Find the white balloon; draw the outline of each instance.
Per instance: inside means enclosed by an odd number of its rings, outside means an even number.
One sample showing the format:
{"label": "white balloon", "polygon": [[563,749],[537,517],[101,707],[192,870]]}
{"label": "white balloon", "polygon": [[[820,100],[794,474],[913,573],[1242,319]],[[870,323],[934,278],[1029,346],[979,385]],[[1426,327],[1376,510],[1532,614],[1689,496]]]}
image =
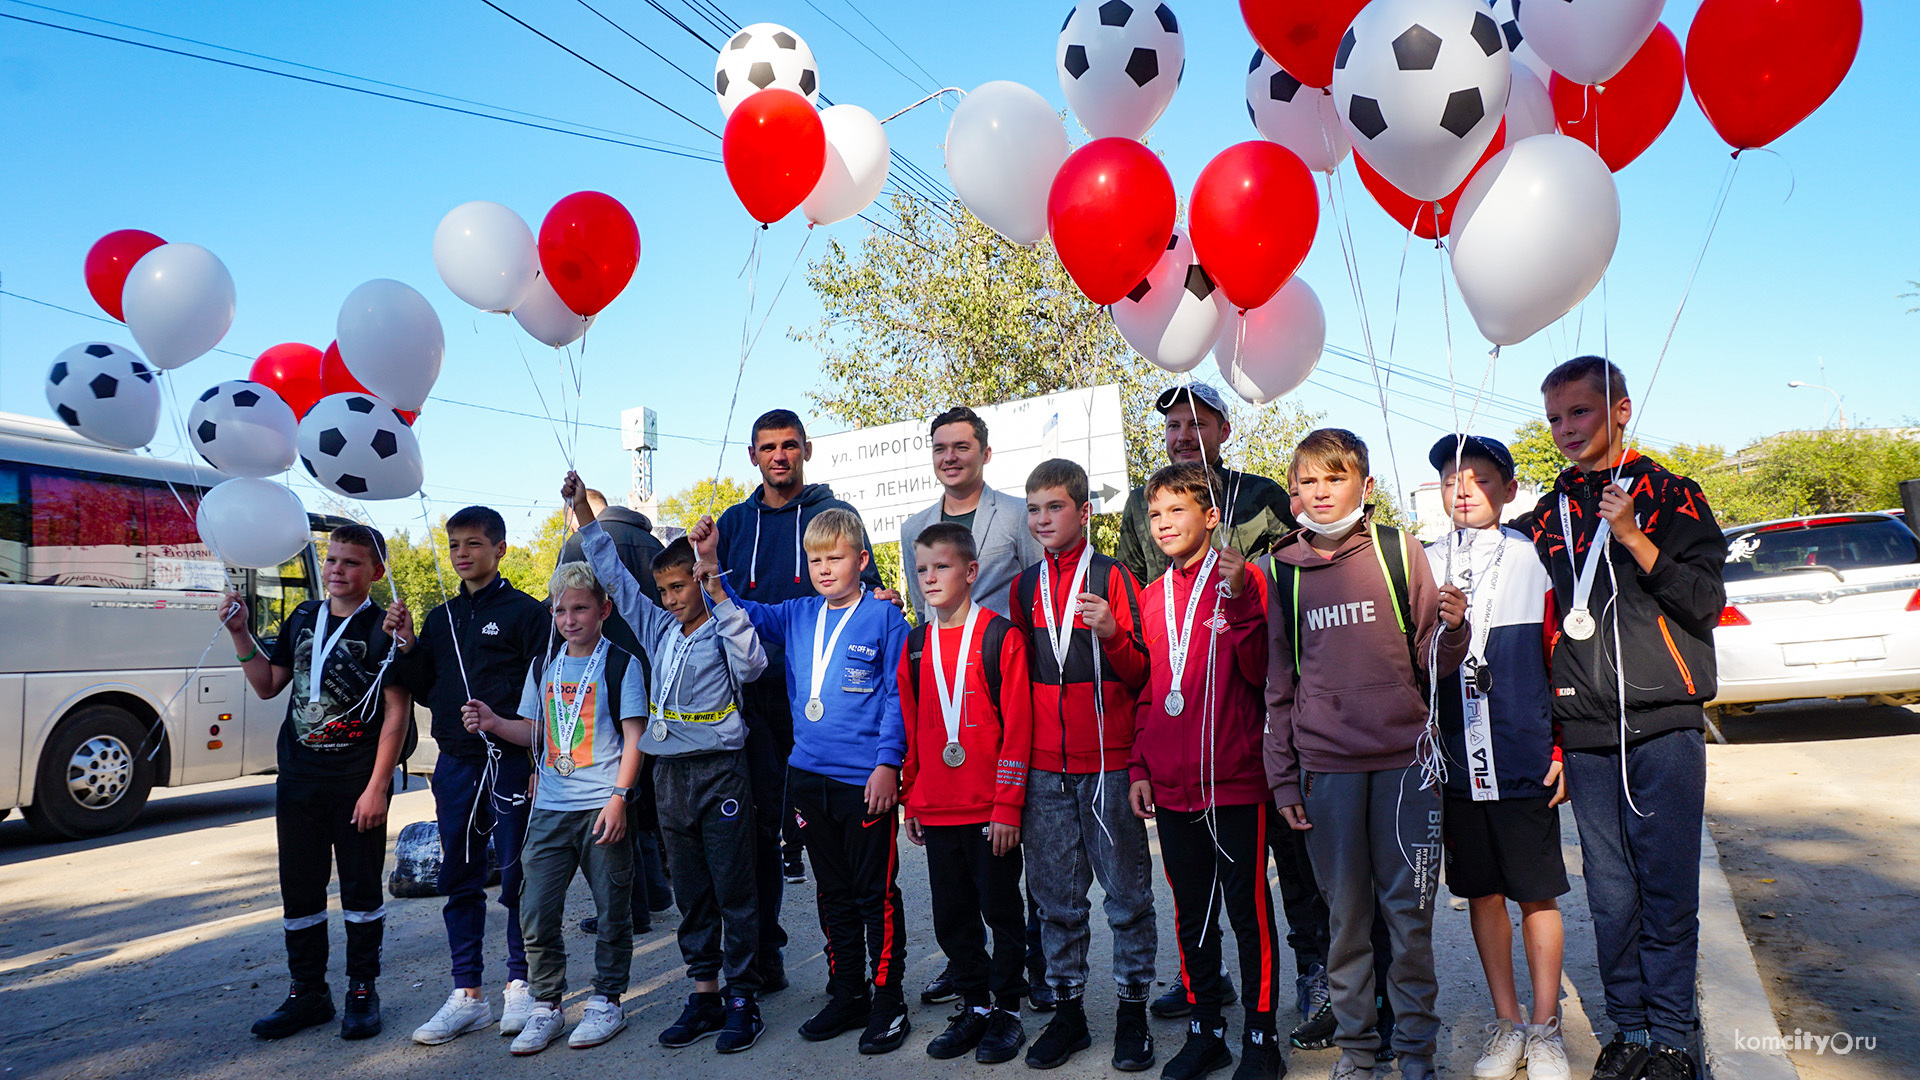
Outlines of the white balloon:
{"label": "white balloon", "polygon": [[1548,88],[1542,79],[1516,57],[1513,61],[1511,90],[1504,115],[1507,127],[1506,138],[1508,145],[1536,135],[1556,133],[1557,122]]}
{"label": "white balloon", "polygon": [[1069,154],[1068,134],[1053,107],[1032,89],[1009,81],[991,81],[976,88],[957,106],[950,121],[945,146],[945,164],[955,191],[965,207],[984,223],[1017,244],[1033,244],[1047,235],[1047,204],[1052,181]]}
{"label": "white balloon", "polygon": [[1167,249],[1154,268],[1136,288],[1111,308],[1113,318],[1124,339],[1145,358],[1168,372],[1181,373],[1193,369],[1206,357],[1230,311],[1225,296],[1197,261],[1186,230],[1177,226]]}
{"label": "white balloon", "polygon": [[1332,85],[1339,112],[1358,152],[1388,181],[1412,198],[1434,202],[1448,195],[1467,178],[1497,132],[1508,99],[1511,77],[1510,58],[1497,24],[1481,0],[1374,0],[1355,19],[1337,55]]}
{"label": "white balloon", "polygon": [[1604,83],[1628,63],[1658,25],[1665,0],[1556,0],[1516,5],[1519,28],[1525,39],[1553,71],[1572,81],[1590,85]]}
{"label": "white balloon", "polygon": [[1317,365],[1325,345],[1326,325],[1323,308],[1311,287],[1297,274],[1268,302],[1224,324],[1214,349],[1215,360],[1228,385],[1248,403],[1262,406],[1281,397],[1303,384]]}
{"label": "white balloon", "polygon": [[1245,94],[1249,115],[1262,137],[1292,150],[1313,171],[1331,173],[1352,151],[1351,139],[1340,120],[1334,97],[1325,90],[1304,86],[1262,51],[1256,48],[1246,81]]}
{"label": "white balloon", "polygon": [[546,345],[557,348],[567,345],[581,338],[598,316],[582,316],[571,310],[552,288],[543,272],[537,277],[526,298],[513,313],[513,317],[529,335]]}
{"label": "white balloon", "polygon": [[281,484],[266,479],[245,477],[226,480],[203,495],[196,514],[196,526],[200,539],[228,566],[252,569],[274,568],[299,555],[311,541],[308,514],[297,495]]}
{"label": "white balloon", "polygon": [[160,395],[155,372],[129,349],[104,342],[84,342],[62,351],[49,370],[45,387],[47,401],[57,416],[77,433],[97,443],[121,449],[136,449],[149,444],[157,430],[160,413]]}
{"label": "white balloon", "polygon": [[410,411],[420,411],[439,373],[444,355],[444,332],[432,305],[412,287],[391,279],[373,279],[355,288],[343,303],[337,322],[336,340],[344,363],[361,385],[397,407]]}
{"label": "white balloon", "polygon": [[1056,71],[1073,114],[1093,138],[1116,137],[1141,140],[1171,102],[1184,70],[1184,41],[1172,10],[1164,2],[1150,8],[1151,0],[1080,0],[1064,23],[1056,45]]}
{"label": "white balloon", "polygon": [[1510,52],[1515,60],[1524,65],[1545,85],[1553,71],[1525,39],[1518,22],[1517,15],[1519,0],[1483,0],[1495,18]]}
{"label": "white balloon", "polygon": [[464,302],[483,311],[502,313],[513,311],[524,299],[540,266],[534,233],[517,212],[491,201],[470,201],[455,208],[444,217],[434,233],[433,257],[442,281]]}
{"label": "white balloon", "polygon": [[248,380],[229,380],[207,389],[189,410],[187,430],[194,449],[216,469],[235,477],[269,477],[289,469],[296,459],[296,418],[291,408],[271,388]]}
{"label": "white balloon", "polygon": [[865,210],[881,192],[889,173],[889,142],[879,121],[868,110],[853,104],[837,104],[821,112],[820,117],[826,138],[826,166],[819,181],[801,206],[806,217],[815,224],[827,225],[849,218]]}
{"label": "white balloon", "polygon": [[755,23],[742,28],[720,50],[716,60],[714,88],[724,118],[746,97],[765,89],[786,89],[800,94],[817,107],[819,94],[818,75],[814,55],[803,39],[786,27],[772,23]]}
{"label": "white balloon", "polygon": [[149,361],[160,369],[175,369],[204,354],[218,344],[233,323],[235,304],[234,281],[223,263],[207,249],[195,244],[169,243],[152,250],[135,263],[122,292],[124,321]]}
{"label": "white balloon", "polygon": [[1550,133],[1523,140],[1492,157],[1469,182],[1454,212],[1449,246],[1453,272],[1461,294],[1483,335],[1496,346],[1514,345],[1556,320],[1584,298],[1606,273],[1620,230],[1620,205],[1611,170],[1591,148],[1573,138]]}
{"label": "white balloon", "polygon": [[415,435],[395,408],[372,394],[344,393],[324,397],[300,420],[296,439],[301,463],[318,482],[339,495],[370,501],[404,498],[418,492],[423,476],[422,455]]}

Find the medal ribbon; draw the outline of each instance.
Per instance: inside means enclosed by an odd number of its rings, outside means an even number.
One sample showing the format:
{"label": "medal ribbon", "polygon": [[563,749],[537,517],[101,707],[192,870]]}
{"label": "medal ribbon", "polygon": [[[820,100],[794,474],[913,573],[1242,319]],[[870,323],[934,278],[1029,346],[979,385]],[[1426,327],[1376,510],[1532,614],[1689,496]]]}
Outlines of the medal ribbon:
{"label": "medal ribbon", "polygon": [[[553,722],[554,737],[561,755],[570,757],[574,736],[577,731],[587,690],[593,682],[609,648],[609,642],[603,637],[598,643],[589,658],[582,676],[577,682],[575,692],[570,701],[565,696],[559,674],[565,659],[564,651],[556,660],[550,680],[553,684],[556,701],[556,715]],[[610,703],[610,712],[618,708]]]}
{"label": "medal ribbon", "polygon": [[1209,548],[1193,585],[1180,626],[1176,630],[1170,584],[1163,608],[1167,630],[1172,692],[1181,692],[1184,670],[1187,662],[1191,635],[1198,607],[1211,573],[1218,560],[1218,549]]}
{"label": "medal ribbon", "polygon": [[[1066,658],[1070,651],[1074,617],[1069,613],[1063,618],[1055,614],[1048,561],[1044,556],[1041,561],[1039,582],[1047,634],[1064,685]],[[1083,591],[1093,551],[1090,543],[1086,543],[1071,579],[1066,611],[1073,612],[1073,600]]]}
{"label": "medal ribbon", "polygon": [[685,661],[689,655],[698,631],[694,634],[681,634],[674,642],[660,682],[661,689],[659,701],[653,703],[652,712],[656,718],[665,716],[678,688],[678,679]]}
{"label": "medal ribbon", "polygon": [[330,601],[321,601],[315,618],[310,665],[308,700],[309,705],[317,704],[320,696],[326,660],[349,628],[351,621],[361,612],[372,606],[370,598],[364,598],[352,614],[345,618],[329,638],[326,631],[330,609]]}
{"label": "medal ribbon", "polygon": [[812,650],[810,677],[810,700],[819,701],[825,677],[827,658],[833,654],[841,633],[850,621],[866,594],[863,590],[841,618],[830,637],[823,639],[828,606],[823,602],[816,619],[815,635],[811,644]]}
{"label": "medal ribbon", "polygon": [[1569,498],[1563,494],[1559,501],[1559,511],[1568,558],[1576,573],[1574,593],[1571,602],[1571,610],[1588,611],[1589,600],[1599,564],[1604,560],[1598,557],[1606,548],[1610,538],[1611,526],[1607,519],[1601,518],[1584,562],[1575,561],[1574,553],[1575,549]]}
{"label": "medal ribbon", "polygon": [[965,677],[970,658],[970,653],[974,630],[980,610],[979,605],[970,605],[964,625],[954,679],[950,688],[947,682],[941,655],[941,626],[929,625],[935,686],[946,732],[948,744],[957,744],[959,740]]}

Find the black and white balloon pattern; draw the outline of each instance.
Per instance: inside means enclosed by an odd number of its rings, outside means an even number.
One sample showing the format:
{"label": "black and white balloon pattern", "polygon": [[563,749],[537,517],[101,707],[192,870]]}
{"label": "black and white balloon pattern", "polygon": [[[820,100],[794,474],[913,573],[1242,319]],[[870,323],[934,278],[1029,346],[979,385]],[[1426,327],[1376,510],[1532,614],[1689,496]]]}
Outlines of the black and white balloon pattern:
{"label": "black and white balloon pattern", "polygon": [[1111,309],[1115,324],[1129,345],[1149,361],[1169,372],[1180,373],[1193,369],[1206,357],[1230,311],[1224,294],[1198,262],[1185,229],[1176,227],[1168,246],[1152,272]]}
{"label": "black and white balloon pattern", "polygon": [[1495,136],[1508,100],[1512,74],[1510,56],[1498,25],[1481,0],[1374,0],[1356,18],[1337,49],[1332,88],[1343,121],[1362,157],[1396,187],[1417,200],[1440,200],[1464,181]]}
{"label": "black and white balloon pattern", "polygon": [[288,470],[295,461],[297,420],[291,408],[269,387],[243,379],[218,383],[201,394],[188,413],[188,436],[194,448],[211,466],[233,477],[269,477]]}
{"label": "black and white balloon pattern", "polygon": [[418,492],[423,476],[420,448],[413,432],[394,408],[370,394],[344,393],[321,398],[299,423],[296,439],[300,460],[309,473],[328,490],[351,498],[370,501],[403,498]]}
{"label": "black and white balloon pattern", "polygon": [[160,394],[155,371],[130,349],[104,342],[85,342],[60,352],[48,373],[45,389],[47,401],[57,416],[72,430],[94,442],[120,449],[137,449],[150,443],[158,428],[160,413]]}
{"label": "black and white balloon pattern", "polygon": [[1296,274],[1271,300],[1224,324],[1214,349],[1215,362],[1228,385],[1244,400],[1253,405],[1265,405],[1296,389],[1311,375],[1325,347],[1326,325],[1323,307],[1311,287]]}
{"label": "black and white balloon pattern", "polygon": [[818,72],[813,54],[803,39],[788,28],[774,23],[755,23],[740,30],[721,47],[715,64],[714,89],[723,116],[728,116],[746,97],[765,89],[780,88],[798,93],[817,106],[819,94]]}
{"label": "black and white balloon pattern", "polygon": [[1069,13],[1056,44],[1056,66],[1061,85],[1073,113],[1092,137],[1143,138],[1169,105],[1184,71],[1184,41],[1172,9],[1158,0],[1081,0]]}
{"label": "black and white balloon pattern", "polygon": [[1255,49],[1244,88],[1249,115],[1261,136],[1294,152],[1313,171],[1331,173],[1352,151],[1352,141],[1340,120],[1334,97],[1321,89],[1304,86],[1262,51]]}
{"label": "black and white balloon pattern", "polygon": [[1506,44],[1515,61],[1527,66],[1543,84],[1549,79],[1552,69],[1526,41],[1518,20],[1519,0],[1484,0],[1501,31]]}

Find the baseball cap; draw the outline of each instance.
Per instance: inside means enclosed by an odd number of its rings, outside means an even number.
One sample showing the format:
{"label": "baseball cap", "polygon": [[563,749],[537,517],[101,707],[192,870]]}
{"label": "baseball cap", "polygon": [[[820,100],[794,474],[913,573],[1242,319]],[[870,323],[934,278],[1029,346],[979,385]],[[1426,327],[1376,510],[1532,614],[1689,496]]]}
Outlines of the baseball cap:
{"label": "baseball cap", "polygon": [[1220,391],[1211,385],[1198,382],[1175,385],[1161,392],[1155,402],[1155,409],[1164,415],[1180,402],[1186,400],[1189,393],[1214,411],[1223,419],[1230,418],[1230,411]]}
{"label": "baseball cap", "polygon": [[[1474,435],[1466,435],[1460,454],[1481,457],[1492,461],[1501,470],[1503,481],[1512,481],[1515,477],[1515,465],[1511,452],[1505,444],[1491,438]],[[1449,434],[1436,441],[1429,453],[1430,463],[1437,471],[1456,457],[1456,435]]]}

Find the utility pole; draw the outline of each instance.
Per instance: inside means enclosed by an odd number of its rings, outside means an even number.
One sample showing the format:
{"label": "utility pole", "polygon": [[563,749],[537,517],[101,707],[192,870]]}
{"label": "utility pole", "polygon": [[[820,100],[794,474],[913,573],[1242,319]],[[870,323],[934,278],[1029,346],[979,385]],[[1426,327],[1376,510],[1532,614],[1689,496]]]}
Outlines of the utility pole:
{"label": "utility pole", "polygon": [[1823,390],[1831,394],[1834,398],[1838,412],[1838,425],[1841,430],[1849,430],[1849,424],[1840,395],[1833,389],[1824,385],[1814,384],[1799,380],[1793,380],[1788,383],[1789,388],[1811,388]]}

